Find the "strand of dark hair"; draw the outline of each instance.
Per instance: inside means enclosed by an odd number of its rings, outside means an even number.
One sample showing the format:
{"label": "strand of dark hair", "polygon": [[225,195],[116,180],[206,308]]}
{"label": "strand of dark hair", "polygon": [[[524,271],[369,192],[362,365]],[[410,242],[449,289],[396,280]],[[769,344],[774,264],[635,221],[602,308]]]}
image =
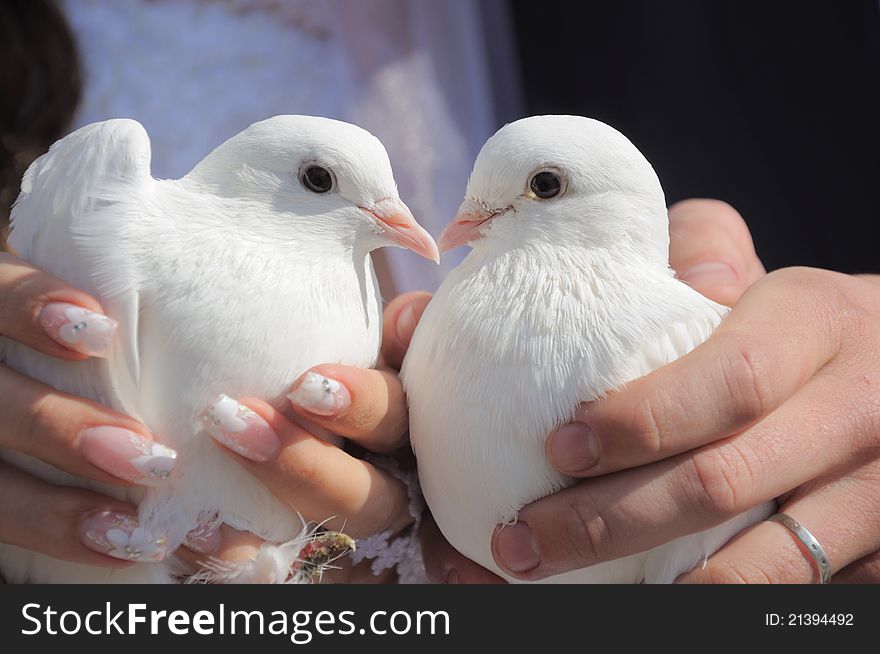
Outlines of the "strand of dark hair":
{"label": "strand of dark hair", "polygon": [[28,165],[66,131],[79,101],[81,86],[80,70],[75,42],[64,16],[53,0],[3,0],[0,4],[0,249],[5,245],[10,207],[18,194],[22,176]]}

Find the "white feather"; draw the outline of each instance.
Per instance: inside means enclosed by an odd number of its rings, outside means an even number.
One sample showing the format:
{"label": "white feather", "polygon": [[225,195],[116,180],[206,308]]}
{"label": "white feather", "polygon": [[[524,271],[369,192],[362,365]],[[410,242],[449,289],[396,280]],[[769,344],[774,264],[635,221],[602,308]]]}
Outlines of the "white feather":
{"label": "white feather", "polygon": [[[487,225],[466,260],[449,275],[428,306],[414,335],[402,372],[410,407],[411,435],[424,495],[443,534],[463,554],[506,578],[491,556],[490,543],[494,525],[514,522],[523,505],[575,483],[548,464],[544,447],[547,434],[573,418],[577,404],[595,399],[689,352],[709,336],[727,311],[676,280],[668,266],[668,226],[663,192],[651,166],[627,139],[607,125],[586,118],[546,116],[521,120],[500,130],[481,150],[468,186],[467,199],[490,209],[510,209]],[[550,582],[608,583],[667,582],[693,567],[747,525],[766,516],[766,505],[706,532],[693,535],[647,552],[550,578]],[[562,171],[568,187],[558,199],[542,201],[527,193],[529,175],[548,166]]]}
{"label": "white feather", "polygon": [[[218,513],[220,520],[276,543],[298,540],[303,525],[293,506],[283,506],[262,484],[212,444],[196,418],[218,394],[261,397],[280,407],[292,382],[309,367],[328,361],[369,368],[376,362],[381,334],[379,297],[369,251],[386,243],[359,207],[397,194],[387,155],[378,140],[357,127],[326,119],[298,116],[280,116],[256,124],[219,147],[182,180],[161,181],[151,178],[149,137],[135,120],[114,120],[87,126],[59,141],[27,170],[13,213],[10,243],[24,259],[97,297],[109,315],[121,325],[111,357],[74,363],[55,360],[12,342],[2,343],[7,365],[63,391],[95,400],[144,421],[159,441],[178,450],[178,472],[168,487],[124,490],[79,479],[17,452],[1,451],[2,458],[53,483],[91,488],[138,503],[140,525],[166,535],[172,552],[203,515]],[[60,561],[9,546],[0,546],[0,571],[10,582],[169,581],[171,564],[139,564],[118,572]],[[311,160],[334,170],[339,192],[317,195],[304,190],[297,179],[300,164]]]}

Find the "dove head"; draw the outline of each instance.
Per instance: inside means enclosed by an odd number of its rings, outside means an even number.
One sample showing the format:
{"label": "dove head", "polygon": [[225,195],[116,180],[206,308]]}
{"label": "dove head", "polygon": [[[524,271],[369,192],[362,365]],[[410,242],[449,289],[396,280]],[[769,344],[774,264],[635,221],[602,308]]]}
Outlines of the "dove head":
{"label": "dove head", "polygon": [[319,117],[283,115],[258,122],[219,146],[189,173],[184,181],[206,187],[214,194],[250,203],[259,208],[250,219],[260,222],[247,227],[261,230],[280,238],[288,231],[301,238],[311,235],[314,241],[365,251],[387,246],[402,247],[439,262],[439,252],[431,236],[419,225],[406,205],[400,200],[387,153],[380,141],[367,131],[348,123]]}
{"label": "dove head", "polygon": [[487,141],[477,157],[459,213],[444,231],[439,241],[441,252],[469,243],[475,248],[508,248],[534,244],[579,246],[589,248],[611,248],[622,245],[631,253],[666,262],[668,255],[668,222],[663,191],[651,165],[629,140],[610,126],[592,119],[575,116],[535,116],[508,124]]}

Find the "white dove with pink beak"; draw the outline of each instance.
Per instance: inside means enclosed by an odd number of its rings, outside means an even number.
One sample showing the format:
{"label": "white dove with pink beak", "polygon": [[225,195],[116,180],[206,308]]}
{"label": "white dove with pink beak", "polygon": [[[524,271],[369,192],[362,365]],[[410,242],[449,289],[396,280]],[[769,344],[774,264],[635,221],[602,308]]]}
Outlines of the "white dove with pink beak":
{"label": "white dove with pink beak", "polygon": [[[663,191],[653,168],[631,142],[613,128],[595,120],[571,116],[539,116],[520,120],[502,128],[484,145],[476,161],[460,212],[440,238],[441,250],[469,244],[473,251],[446,279],[427,308],[414,335],[402,372],[410,408],[410,433],[425,498],[442,533],[462,554],[511,581],[492,559],[491,540],[495,525],[514,523],[522,506],[575,483],[552,467],[545,456],[545,440],[552,431],[574,418],[576,408],[686,354],[709,336],[728,311],[674,278],[668,263],[668,219]],[[704,532],[681,538],[652,550],[546,579],[552,583],[617,583],[670,582],[708,557],[740,530],[768,516],[772,507],[765,504]]]}
{"label": "white dove with pink beak", "polygon": [[[255,124],[220,145],[181,180],[155,180],[150,173],[150,142],[142,126],[133,120],[112,120],[83,127],[58,142],[28,169],[12,214],[11,246],[27,261],[96,297],[117,327],[108,356],[73,363],[57,360],[0,338],[0,359],[11,367],[67,393],[95,400],[143,421],[161,443],[178,451],[172,473],[167,449],[153,448],[141,463],[157,475],[156,484],[122,489],[77,478],[19,453],[0,451],[2,458],[52,483],[93,488],[139,505],[137,523],[94,524],[93,542],[106,543],[106,554],[135,562],[134,566],[113,570],[61,561],[9,546],[0,546],[0,574],[10,582],[167,582],[173,578],[171,555],[191,531],[204,532],[206,518],[255,533],[269,542],[251,567],[224,567],[224,579],[239,581],[285,581],[301,548],[302,521],[294,510],[280,503],[264,485],[214,445],[207,431],[221,435],[250,428],[255,414],[226,397],[259,397],[281,407],[293,381],[312,366],[326,362],[371,368],[377,360],[381,335],[381,305],[370,252],[384,246],[399,246],[437,261],[437,247],[400,199],[385,148],[372,134],[350,124],[308,116],[278,116]],[[109,322],[58,314],[53,321],[76,320],[70,336],[83,351],[109,341]]]}

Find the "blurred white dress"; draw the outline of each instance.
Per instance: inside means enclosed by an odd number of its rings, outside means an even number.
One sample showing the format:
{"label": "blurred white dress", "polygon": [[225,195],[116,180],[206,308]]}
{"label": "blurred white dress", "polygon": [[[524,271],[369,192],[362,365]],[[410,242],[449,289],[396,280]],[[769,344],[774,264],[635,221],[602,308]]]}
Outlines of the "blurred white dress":
{"label": "blurred white dress", "polygon": [[[485,139],[496,130],[481,10],[473,0],[126,0],[65,0],[63,6],[79,43],[85,76],[84,97],[73,127],[113,117],[132,117],[144,124],[152,140],[154,176],[179,178],[218,144],[258,120],[276,114],[316,114],[357,123],[377,135],[387,147],[402,196],[422,224],[436,237],[460,203],[473,161]],[[436,288],[444,273],[459,263],[464,251],[447,254],[441,269],[404,251],[386,251],[397,291]]]}

